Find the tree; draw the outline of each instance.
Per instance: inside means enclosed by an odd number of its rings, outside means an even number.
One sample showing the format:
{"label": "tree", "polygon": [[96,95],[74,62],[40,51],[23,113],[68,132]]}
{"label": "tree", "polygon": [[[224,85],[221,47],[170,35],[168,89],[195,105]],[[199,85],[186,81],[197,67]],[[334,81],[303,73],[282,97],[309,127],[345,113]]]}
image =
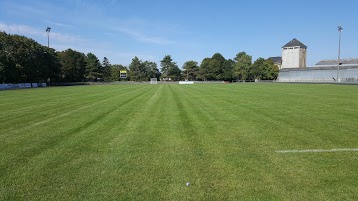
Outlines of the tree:
{"label": "tree", "polygon": [[186,80],[197,80],[198,73],[199,69],[198,62],[194,61],[190,60],[192,61],[188,61],[184,63],[183,68],[184,69],[183,74],[183,78],[184,76]]}
{"label": "tree", "polygon": [[67,50],[60,52],[58,52],[58,56],[60,60],[61,66],[61,77],[62,81],[76,82],[85,80],[86,62],[85,63],[86,57],[83,53],[82,53],[75,51],[71,49],[67,49]]}
{"label": "tree", "polygon": [[206,81],[208,80],[209,68],[209,64],[211,60],[211,58],[204,58],[199,68],[198,74],[198,78],[201,80]]}
{"label": "tree", "polygon": [[223,63],[222,68],[222,79],[225,81],[231,81],[233,76],[232,75],[233,68],[235,64],[236,63],[232,60],[230,59],[228,60],[227,60]]}
{"label": "tree", "polygon": [[41,75],[42,79],[39,80],[41,80],[51,82],[55,82],[60,80],[60,78],[61,66],[60,61],[56,52],[55,49],[49,48],[45,46],[41,46],[43,47],[45,51],[43,52],[44,54],[44,59],[43,64],[45,71],[42,71],[45,73]]}
{"label": "tree", "polygon": [[111,66],[111,65],[107,57],[104,57],[102,63],[102,64],[103,80],[106,81],[110,81],[111,77],[111,71],[112,73]]}
{"label": "tree", "polygon": [[217,60],[211,58],[209,63],[208,64],[208,71],[207,78],[210,80],[219,80],[221,76],[221,62]]}
{"label": "tree", "polygon": [[100,62],[96,55],[95,55],[92,53],[88,53],[86,59],[86,65],[85,76],[87,80],[92,81],[96,81],[100,78],[102,77],[101,67],[102,67]]}
{"label": "tree", "polygon": [[[231,64],[226,62],[228,61],[219,53],[215,53],[211,58],[204,58],[202,62],[199,69],[198,78],[202,80],[224,80],[226,79],[231,80],[231,73],[227,71],[231,69]],[[226,75],[229,74],[230,74],[230,75]]]}
{"label": "tree", "polygon": [[277,79],[278,74],[279,70],[277,65],[274,64],[272,60],[267,60],[263,58],[258,58],[253,64],[251,70],[251,74],[252,74],[254,79],[265,80],[272,80]]}
{"label": "tree", "polygon": [[15,63],[12,58],[10,54],[9,56],[9,53],[4,51],[5,50],[1,50],[0,53],[0,83],[11,82],[18,82],[17,77],[16,67]]}
{"label": "tree", "polygon": [[179,81],[181,78],[181,71],[177,65],[174,66],[170,68],[169,67],[168,74],[171,79],[171,80],[175,81]]}
{"label": "tree", "polygon": [[156,63],[154,62],[148,61],[146,61],[143,63],[145,71],[145,76],[147,81],[151,79],[151,78],[155,78],[159,79],[160,77],[160,72],[158,68]]}
{"label": "tree", "polygon": [[234,77],[239,80],[243,80],[244,81],[248,79],[250,75],[249,74],[250,68],[252,64],[252,56],[246,54],[246,52],[239,52],[234,59],[236,62],[233,68],[233,77]]}
{"label": "tree", "polygon": [[10,50],[13,44],[12,43],[11,36],[8,35],[4,32],[0,32],[0,81],[1,83],[10,82],[17,82],[17,77],[18,75],[15,62],[12,56],[12,52]]}
{"label": "tree", "polygon": [[179,68],[176,64],[176,62],[173,62],[173,61],[170,55],[166,55],[161,62],[161,71],[162,73],[161,78],[163,79],[167,79],[171,80],[176,81],[181,79],[181,71]]}
{"label": "tree", "polygon": [[218,61],[220,64],[221,65],[227,60],[219,53],[215,53],[212,57],[212,59]]}
{"label": "tree", "polygon": [[170,68],[171,68],[173,64],[173,63],[172,59],[170,55],[166,55],[163,59],[164,60],[159,61],[161,62],[160,67],[161,65],[161,70],[162,76],[168,76],[169,67]]}
{"label": "tree", "polygon": [[279,70],[278,66],[274,64],[275,63],[271,60],[267,60],[266,59],[265,64],[262,68],[262,80],[276,80],[278,76]]}
{"label": "tree", "polygon": [[131,64],[129,65],[130,75],[130,80],[135,81],[142,81],[145,77],[145,67],[143,63],[138,57],[134,57],[132,60]]}
{"label": "tree", "polygon": [[220,53],[216,53],[211,57],[212,61],[210,62],[211,76],[216,80],[222,80],[223,78],[223,66],[226,60]]}
{"label": "tree", "polygon": [[54,79],[57,77],[59,70],[59,61],[55,53],[54,49],[49,48],[41,45],[35,41],[31,39],[27,38],[23,36],[6,34],[5,32],[0,32],[0,82],[9,82],[13,83],[24,82],[45,82],[50,78]]}
{"label": "tree", "polygon": [[266,61],[265,59],[260,57],[260,58],[257,59],[252,65],[251,70],[251,74],[253,78],[253,79],[257,79],[262,80],[263,78],[263,73],[262,71],[264,67],[262,66],[264,66]]}
{"label": "tree", "polygon": [[139,57],[136,57],[132,59],[132,63],[129,65],[130,75],[130,79],[134,81],[148,81],[152,78],[156,78],[159,79],[160,77],[160,73],[156,63],[155,62],[147,61],[142,62],[142,61],[137,58]]}

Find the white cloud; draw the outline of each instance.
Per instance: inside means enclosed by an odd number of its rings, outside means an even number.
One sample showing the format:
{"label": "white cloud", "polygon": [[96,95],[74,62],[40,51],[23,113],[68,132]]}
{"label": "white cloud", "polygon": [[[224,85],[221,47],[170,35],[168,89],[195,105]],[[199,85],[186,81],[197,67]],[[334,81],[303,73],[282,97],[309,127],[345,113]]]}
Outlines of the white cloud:
{"label": "white cloud", "polygon": [[70,28],[74,28],[76,29],[78,28],[72,25],[62,23],[58,22],[55,22],[47,20],[45,22],[52,25],[60,27]]}
{"label": "white cloud", "polygon": [[109,59],[112,64],[116,64],[129,65],[132,59],[136,56],[140,59],[144,61],[147,60],[152,61],[156,61],[156,57],[150,54],[147,54],[139,52],[134,52],[126,51],[115,49],[109,44],[110,43],[93,41],[88,43],[76,44],[53,43],[52,42],[52,47],[56,49],[58,51],[63,51],[70,48],[72,49],[86,54],[90,52],[95,54],[99,59],[100,61],[105,57],[109,58]]}
{"label": "white cloud", "polygon": [[0,30],[8,33],[15,34],[24,34],[37,35],[42,33],[38,30],[34,28],[24,25],[11,25],[0,23]]}
{"label": "white cloud", "polygon": [[[25,25],[20,25],[14,24],[10,25],[2,23],[0,23],[0,30],[11,34],[28,35],[38,36],[42,37],[46,37],[47,35],[45,28],[43,30]],[[85,40],[78,36],[77,36],[55,32],[50,32],[51,41],[52,40],[54,40],[59,42],[72,43],[85,42]]]}
{"label": "white cloud", "polygon": [[161,45],[168,45],[175,44],[175,42],[167,39],[163,37],[157,36],[150,36],[138,31],[133,30],[128,28],[116,28],[116,30],[128,35],[138,41],[146,43],[151,43]]}

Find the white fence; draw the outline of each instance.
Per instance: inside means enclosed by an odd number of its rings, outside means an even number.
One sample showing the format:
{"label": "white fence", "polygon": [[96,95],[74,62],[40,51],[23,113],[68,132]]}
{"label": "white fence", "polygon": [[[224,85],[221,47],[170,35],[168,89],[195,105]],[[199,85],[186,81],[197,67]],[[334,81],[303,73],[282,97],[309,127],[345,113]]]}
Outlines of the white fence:
{"label": "white fence", "polygon": [[179,84],[194,84],[194,81],[179,81]]}
{"label": "white fence", "polygon": [[34,87],[32,88],[43,87],[47,87],[47,84],[45,83],[19,83],[17,84],[0,84],[0,90],[5,89],[10,89],[25,88],[29,88]]}

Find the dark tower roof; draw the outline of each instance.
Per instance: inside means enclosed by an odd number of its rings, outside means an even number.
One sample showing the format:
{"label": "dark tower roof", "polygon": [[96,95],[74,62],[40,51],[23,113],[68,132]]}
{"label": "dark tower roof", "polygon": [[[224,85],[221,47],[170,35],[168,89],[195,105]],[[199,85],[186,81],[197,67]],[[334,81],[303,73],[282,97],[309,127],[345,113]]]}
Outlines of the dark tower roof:
{"label": "dark tower roof", "polygon": [[306,48],[308,47],[295,38],[293,39],[281,48],[290,47],[295,47],[299,46],[299,47],[307,49]]}

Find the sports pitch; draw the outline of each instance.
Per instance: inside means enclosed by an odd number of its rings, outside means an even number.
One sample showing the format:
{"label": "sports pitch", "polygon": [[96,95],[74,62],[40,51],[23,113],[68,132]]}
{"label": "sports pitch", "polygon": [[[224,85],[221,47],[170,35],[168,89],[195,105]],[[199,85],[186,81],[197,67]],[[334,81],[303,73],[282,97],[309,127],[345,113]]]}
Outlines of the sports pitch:
{"label": "sports pitch", "polygon": [[0,200],[358,200],[358,86],[340,85],[300,84],[251,84],[148,85],[113,85],[41,88],[35,89],[0,91]]}

